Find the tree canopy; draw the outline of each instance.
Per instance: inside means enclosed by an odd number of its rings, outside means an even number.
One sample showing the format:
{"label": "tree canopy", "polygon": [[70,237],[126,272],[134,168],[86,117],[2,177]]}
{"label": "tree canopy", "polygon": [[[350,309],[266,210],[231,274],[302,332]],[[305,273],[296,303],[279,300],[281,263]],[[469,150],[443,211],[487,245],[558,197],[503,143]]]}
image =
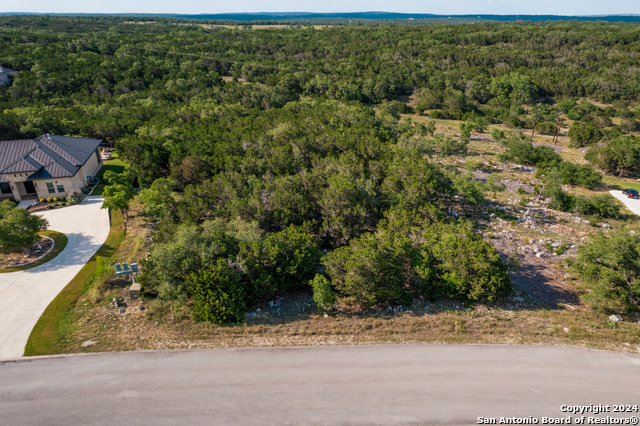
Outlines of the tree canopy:
{"label": "tree canopy", "polygon": [[17,207],[13,201],[5,200],[0,203],[0,253],[7,253],[22,250],[28,251],[31,246],[40,239],[38,232],[46,229],[48,225],[47,220],[37,215],[31,214],[25,209]]}

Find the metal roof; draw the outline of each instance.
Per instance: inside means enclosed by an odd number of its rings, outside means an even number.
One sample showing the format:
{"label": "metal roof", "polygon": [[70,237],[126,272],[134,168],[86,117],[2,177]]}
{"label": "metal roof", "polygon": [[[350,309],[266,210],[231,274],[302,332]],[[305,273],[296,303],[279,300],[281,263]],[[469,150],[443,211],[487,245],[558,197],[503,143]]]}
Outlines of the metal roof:
{"label": "metal roof", "polygon": [[79,169],[91,156],[102,141],[97,139],[92,139],[50,135],[46,134],[34,139],[6,141],[0,141],[0,181],[6,180],[6,174],[25,173],[29,174],[26,180],[31,180],[74,176]]}

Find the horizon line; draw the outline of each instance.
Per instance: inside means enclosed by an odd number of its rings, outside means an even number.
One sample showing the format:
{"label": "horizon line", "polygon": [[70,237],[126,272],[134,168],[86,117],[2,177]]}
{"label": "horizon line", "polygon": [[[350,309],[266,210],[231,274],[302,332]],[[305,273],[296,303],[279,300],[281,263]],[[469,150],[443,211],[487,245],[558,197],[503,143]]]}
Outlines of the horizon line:
{"label": "horizon line", "polygon": [[219,15],[268,15],[291,14],[324,15],[357,14],[385,14],[408,15],[418,15],[440,17],[456,17],[479,16],[512,16],[516,17],[521,16],[542,16],[565,17],[595,17],[640,16],[640,13],[617,13],[609,14],[571,15],[547,13],[511,13],[507,14],[493,13],[462,13],[450,14],[419,12],[368,11],[332,12],[285,11],[271,12],[207,12],[191,13],[169,12],[40,12],[18,11],[11,11],[7,12],[0,12],[0,15],[103,15],[137,15],[154,16],[161,15],[184,16]]}

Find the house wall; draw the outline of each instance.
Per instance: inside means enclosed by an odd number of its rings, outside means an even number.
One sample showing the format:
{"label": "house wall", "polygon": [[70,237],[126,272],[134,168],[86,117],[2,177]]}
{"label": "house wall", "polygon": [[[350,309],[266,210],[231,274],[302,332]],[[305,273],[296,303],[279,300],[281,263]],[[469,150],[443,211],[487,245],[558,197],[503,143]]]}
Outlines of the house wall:
{"label": "house wall", "polygon": [[[79,172],[72,177],[35,180],[36,188],[39,199],[44,198],[65,197],[69,194],[86,186]],[[47,186],[47,182],[51,182],[54,187],[54,193],[50,193]],[[58,192],[58,184],[62,184],[64,188],[64,192]]]}
{"label": "house wall", "polygon": [[[22,200],[27,195],[22,182],[26,180],[29,175],[28,173],[18,173],[14,174],[9,174],[5,175],[6,181],[10,184],[12,191],[12,196],[7,198],[13,198],[17,201]],[[7,193],[2,195],[8,195]]]}
{"label": "house wall", "polygon": [[80,169],[78,173],[84,180],[86,186],[86,178],[96,176],[98,172],[103,165],[99,154],[97,148],[95,152]]}

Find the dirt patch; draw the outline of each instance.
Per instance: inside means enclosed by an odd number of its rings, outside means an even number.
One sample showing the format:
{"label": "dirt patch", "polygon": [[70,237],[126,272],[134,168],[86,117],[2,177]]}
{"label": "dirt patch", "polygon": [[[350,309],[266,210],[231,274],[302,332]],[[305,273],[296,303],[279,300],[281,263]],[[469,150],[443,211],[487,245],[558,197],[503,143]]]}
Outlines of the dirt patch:
{"label": "dirt patch", "polygon": [[523,292],[533,305],[543,304],[553,308],[563,306],[569,309],[584,308],[579,293],[572,283],[564,261],[576,256],[578,246],[591,231],[587,221],[569,213],[559,212],[542,206],[539,198],[524,207],[507,207],[502,215],[508,215],[517,219],[506,220],[490,215],[491,222],[485,233],[490,239],[496,249],[504,259],[511,258],[519,265],[510,272],[511,278],[515,287]]}
{"label": "dirt patch", "polygon": [[[510,179],[501,179],[498,183],[499,185],[503,185],[506,191],[515,193],[522,188],[526,193],[531,194],[534,190],[534,186],[530,184],[526,184],[521,182]],[[474,179],[479,181],[483,183],[487,183],[488,179],[491,174],[481,170],[475,170],[472,175]]]}
{"label": "dirt patch", "polygon": [[545,146],[549,147],[553,149],[557,152],[559,153],[563,151],[564,149],[565,148],[561,145],[556,145],[541,143],[533,142],[533,145],[537,147],[538,146]]}
{"label": "dirt patch", "polygon": [[[232,76],[221,76],[222,80],[226,82],[232,82],[234,81],[234,77]],[[241,77],[237,79],[237,81],[243,84],[251,84],[245,80],[245,79]]]}
{"label": "dirt patch", "polygon": [[41,237],[41,239],[32,246],[30,247],[30,251],[29,255],[24,252],[18,252],[0,255],[0,268],[22,266],[36,261],[50,250],[54,243],[52,239],[47,237]]}

